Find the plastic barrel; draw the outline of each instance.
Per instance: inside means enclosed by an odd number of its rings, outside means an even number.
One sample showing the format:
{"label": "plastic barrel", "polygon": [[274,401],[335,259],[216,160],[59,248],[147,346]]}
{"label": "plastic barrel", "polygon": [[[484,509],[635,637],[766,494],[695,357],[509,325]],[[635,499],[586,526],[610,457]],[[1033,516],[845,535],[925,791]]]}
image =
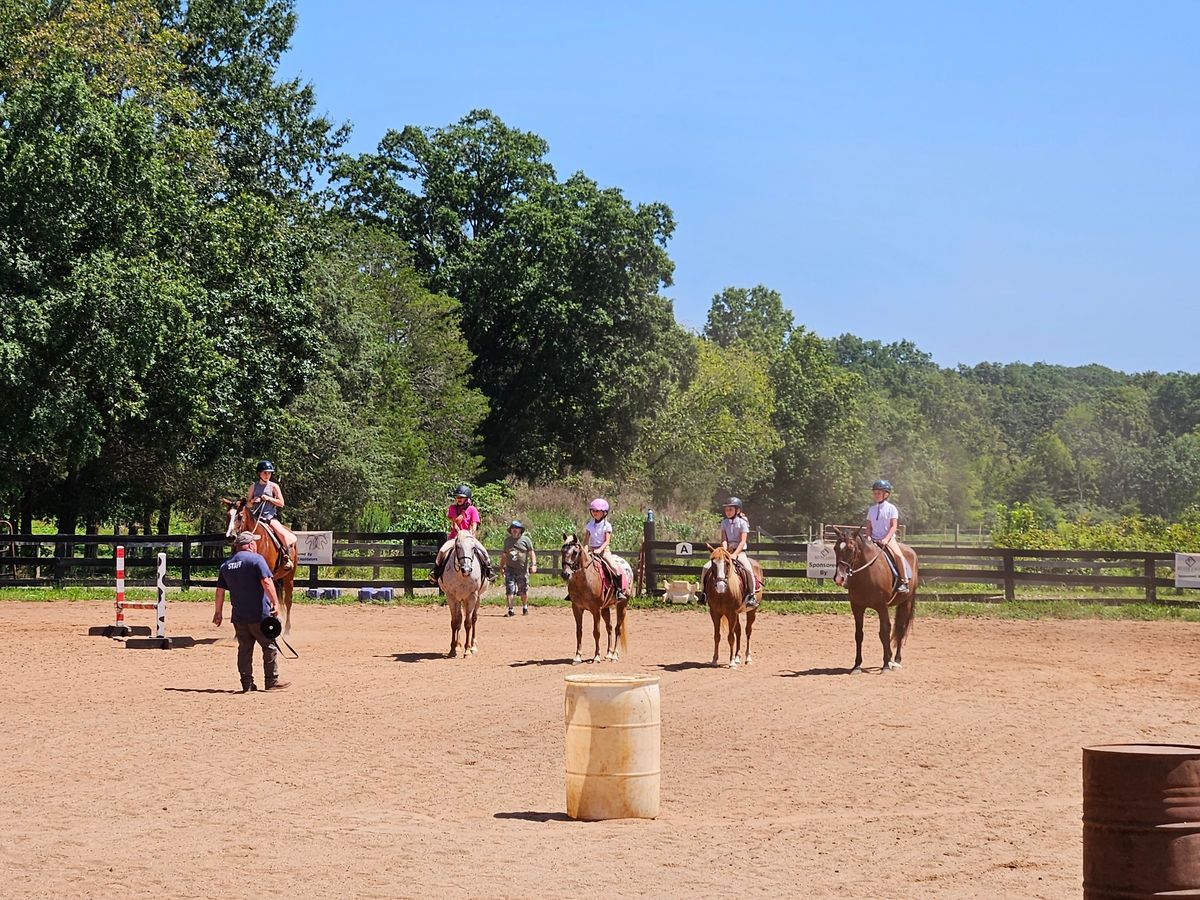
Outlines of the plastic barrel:
{"label": "plastic barrel", "polygon": [[661,739],[659,677],[646,675],[572,675],[566,677],[565,706],[567,815],[574,819],[597,820],[624,818],[656,818],[659,812]]}
{"label": "plastic barrel", "polygon": [[1135,898],[1200,897],[1200,746],[1141,744],[1116,744],[1083,748],[1083,884],[1085,900],[1131,900]]}

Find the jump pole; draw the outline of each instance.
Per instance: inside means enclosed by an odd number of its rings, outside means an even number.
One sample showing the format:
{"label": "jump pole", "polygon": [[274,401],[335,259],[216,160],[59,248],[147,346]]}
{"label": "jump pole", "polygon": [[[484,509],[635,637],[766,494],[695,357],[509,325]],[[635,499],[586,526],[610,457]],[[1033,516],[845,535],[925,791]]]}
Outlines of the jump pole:
{"label": "jump pole", "polygon": [[156,609],[157,620],[155,637],[146,639],[127,639],[126,648],[142,649],[149,648],[171,649],[173,641],[165,635],[166,598],[165,579],[167,563],[167,554],[161,551],[157,556],[157,600],[153,603],[143,603],[118,601],[118,617],[121,617],[122,609]]}

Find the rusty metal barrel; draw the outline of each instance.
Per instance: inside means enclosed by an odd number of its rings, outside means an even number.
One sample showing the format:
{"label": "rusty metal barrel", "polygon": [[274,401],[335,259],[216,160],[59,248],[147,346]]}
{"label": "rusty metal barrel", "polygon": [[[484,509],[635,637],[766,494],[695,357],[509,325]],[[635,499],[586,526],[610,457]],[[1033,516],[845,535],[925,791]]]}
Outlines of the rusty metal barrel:
{"label": "rusty metal barrel", "polygon": [[1084,900],[1133,900],[1137,898],[1200,897],[1200,746],[1147,744],[1114,744],[1083,748],[1083,890]]}

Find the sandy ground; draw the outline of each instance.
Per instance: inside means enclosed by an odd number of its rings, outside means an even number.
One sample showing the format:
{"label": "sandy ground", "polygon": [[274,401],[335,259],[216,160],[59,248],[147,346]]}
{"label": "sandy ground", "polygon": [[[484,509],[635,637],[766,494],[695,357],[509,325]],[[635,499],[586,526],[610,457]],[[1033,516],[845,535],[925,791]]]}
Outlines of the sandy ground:
{"label": "sandy ground", "polygon": [[[296,607],[294,640],[302,659],[283,664],[290,692],[240,695],[230,628],[213,629],[209,604],[172,603],[168,631],[211,641],[183,651],[137,651],[85,632],[112,614],[106,603],[0,603],[0,747],[7,764],[0,791],[0,896],[567,897],[603,893],[608,896],[891,897],[1078,897],[1080,890],[1081,823],[1080,747],[1096,743],[1152,741],[1200,744],[1200,628],[1197,624],[919,619],[901,672],[880,675],[878,639],[867,634],[868,675],[842,675],[853,655],[849,616],[759,616],[752,667],[710,669],[711,625],[697,611],[633,611],[629,655],[619,663],[572,668],[573,626],[569,609],[535,609],[528,618],[504,619],[500,607],[484,607],[475,659],[446,659],[449,614],[445,608]],[[662,675],[662,816],[654,821],[576,823],[564,818],[563,675],[600,668]]]}

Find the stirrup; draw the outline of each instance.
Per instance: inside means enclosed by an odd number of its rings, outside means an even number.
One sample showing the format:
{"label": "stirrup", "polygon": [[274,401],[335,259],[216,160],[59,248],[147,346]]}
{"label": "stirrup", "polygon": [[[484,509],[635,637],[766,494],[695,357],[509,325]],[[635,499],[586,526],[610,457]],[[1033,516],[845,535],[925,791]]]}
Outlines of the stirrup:
{"label": "stirrup", "polygon": [[909,584],[905,581],[901,581],[896,588],[896,593],[901,594],[906,594],[910,592]]}

